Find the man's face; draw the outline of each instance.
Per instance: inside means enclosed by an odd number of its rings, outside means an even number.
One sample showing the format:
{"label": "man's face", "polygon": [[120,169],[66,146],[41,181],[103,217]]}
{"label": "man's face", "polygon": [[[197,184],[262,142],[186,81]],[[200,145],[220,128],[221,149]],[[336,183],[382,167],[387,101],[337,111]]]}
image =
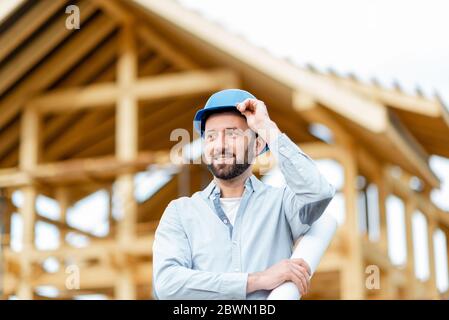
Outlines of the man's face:
{"label": "man's face", "polygon": [[215,177],[225,180],[230,180],[242,174],[251,164],[254,158],[255,148],[255,136],[254,132],[250,130],[244,117],[232,112],[225,112],[221,113],[213,114],[206,119],[204,135],[204,156],[208,168]]}

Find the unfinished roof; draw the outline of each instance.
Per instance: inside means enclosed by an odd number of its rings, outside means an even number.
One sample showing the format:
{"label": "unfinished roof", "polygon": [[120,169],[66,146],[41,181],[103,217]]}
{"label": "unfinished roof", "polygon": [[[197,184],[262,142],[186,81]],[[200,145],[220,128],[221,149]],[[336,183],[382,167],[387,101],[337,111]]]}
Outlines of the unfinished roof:
{"label": "unfinished roof", "polygon": [[[379,160],[395,164],[420,177],[432,186],[438,186],[438,180],[428,166],[428,154],[448,156],[449,128],[447,111],[438,99],[407,95],[399,91],[382,88],[329,74],[319,74],[273,57],[263,49],[254,46],[173,1],[82,1],[76,2],[81,12],[81,30],[69,30],[61,27],[66,20],[65,8],[70,2],[63,0],[44,0],[39,2],[25,1],[0,25],[0,116],[0,167],[13,167],[18,165],[19,119],[24,106],[32,98],[42,105],[64,95],[64,90],[75,87],[81,98],[90,93],[82,91],[82,87],[90,84],[114,81],[116,77],[117,27],[130,16],[138,17],[139,53],[139,76],[171,75],[180,71],[223,68],[233,71],[238,79],[231,82],[251,92],[269,105],[271,115],[284,131],[298,142],[317,140],[308,132],[308,124],[314,120],[313,114],[319,109],[325,109],[336,123],[369,148]],[[63,114],[49,112],[44,121],[44,161],[52,161],[112,154],[114,150],[114,127],[115,115],[113,109],[101,108],[92,112],[82,109]],[[175,144],[169,140],[170,131],[180,126],[191,131],[191,122],[195,110],[205,101],[211,90],[205,89],[203,94],[180,94],[177,99],[163,97],[140,103],[151,107],[141,109],[140,149],[167,149]],[[108,91],[105,87],[105,95],[97,98],[107,104]],[[54,96],[38,98],[49,89]],[[149,90],[154,83],[142,84],[142,90]]]}

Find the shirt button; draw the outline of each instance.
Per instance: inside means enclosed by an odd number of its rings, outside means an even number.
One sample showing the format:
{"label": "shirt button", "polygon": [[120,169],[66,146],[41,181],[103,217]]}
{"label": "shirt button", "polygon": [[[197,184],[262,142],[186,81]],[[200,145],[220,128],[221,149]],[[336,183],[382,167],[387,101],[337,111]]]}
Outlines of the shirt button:
{"label": "shirt button", "polygon": [[225,219],[222,221],[226,224],[229,222],[227,221],[229,220]]}

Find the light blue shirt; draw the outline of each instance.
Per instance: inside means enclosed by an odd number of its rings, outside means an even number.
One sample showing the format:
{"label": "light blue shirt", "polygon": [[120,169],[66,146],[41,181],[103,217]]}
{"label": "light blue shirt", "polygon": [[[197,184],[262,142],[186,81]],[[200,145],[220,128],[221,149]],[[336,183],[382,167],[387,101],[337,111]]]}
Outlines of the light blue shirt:
{"label": "light blue shirt", "polygon": [[182,197],[170,202],[163,214],[156,232],[153,247],[153,293],[156,299],[266,299],[270,291],[264,290],[256,291],[247,295],[246,291],[248,274],[265,270],[283,259],[290,258],[295,240],[308,231],[313,222],[319,218],[335,194],[335,189],[319,171],[314,161],[284,134],[279,134],[269,146],[286,181],[286,186],[279,188],[266,185],[253,175],[246,180],[241,202],[233,225],[229,222],[220,205],[220,190],[213,180],[204,190],[195,193],[190,197]]}

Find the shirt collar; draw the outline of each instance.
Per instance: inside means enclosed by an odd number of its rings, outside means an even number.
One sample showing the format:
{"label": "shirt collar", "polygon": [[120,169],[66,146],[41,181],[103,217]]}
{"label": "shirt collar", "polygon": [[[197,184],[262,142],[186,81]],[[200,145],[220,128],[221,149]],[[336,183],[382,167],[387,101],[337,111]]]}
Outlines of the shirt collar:
{"label": "shirt collar", "polygon": [[[263,184],[253,173],[252,175],[247,178],[245,182],[245,188],[251,191],[257,192]],[[205,189],[203,189],[202,194],[204,198],[208,198],[212,195],[216,196],[216,195],[220,196],[220,189],[218,185],[216,183],[214,179],[213,179]]]}

